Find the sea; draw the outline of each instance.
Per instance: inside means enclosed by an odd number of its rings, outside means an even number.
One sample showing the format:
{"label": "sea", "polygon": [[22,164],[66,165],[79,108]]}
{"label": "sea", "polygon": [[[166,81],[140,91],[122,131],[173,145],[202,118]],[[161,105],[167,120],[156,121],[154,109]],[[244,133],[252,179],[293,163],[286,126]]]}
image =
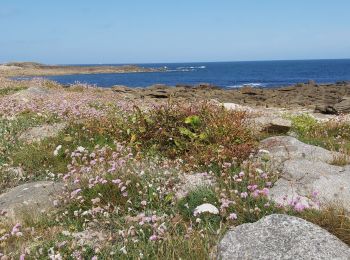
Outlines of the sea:
{"label": "sea", "polygon": [[[142,64],[135,64],[143,67],[152,68],[163,68],[166,72],[138,73],[126,73],[120,74],[116,73],[73,75],[47,76],[45,78],[56,81],[65,85],[73,84],[77,82],[84,83],[101,87],[110,87],[116,85],[124,85],[130,87],[145,87],[157,84],[164,84],[170,86],[175,86],[180,84],[189,85],[194,85],[202,83],[209,83],[224,88],[239,88],[247,85],[264,88],[271,88],[291,85],[306,82],[313,79],[316,83],[333,83],[341,81],[350,81],[350,59],[340,59],[338,60],[297,60],[275,61],[251,61],[229,62],[207,62],[185,63],[164,63]],[[122,65],[120,64],[98,64],[100,65]],[[97,64],[91,64],[83,66],[96,66]]]}

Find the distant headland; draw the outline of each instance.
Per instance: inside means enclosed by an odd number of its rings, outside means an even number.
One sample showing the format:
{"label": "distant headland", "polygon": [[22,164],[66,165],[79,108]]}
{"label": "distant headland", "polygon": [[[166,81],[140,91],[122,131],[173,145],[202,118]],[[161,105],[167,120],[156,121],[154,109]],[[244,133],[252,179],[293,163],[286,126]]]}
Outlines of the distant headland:
{"label": "distant headland", "polygon": [[51,76],[58,75],[81,74],[91,74],[114,73],[126,73],[149,72],[159,72],[164,70],[161,68],[147,68],[134,65],[107,65],[103,66],[97,65],[86,66],[76,65],[48,65],[35,62],[9,62],[11,63],[0,64],[0,76],[10,77],[23,76]]}

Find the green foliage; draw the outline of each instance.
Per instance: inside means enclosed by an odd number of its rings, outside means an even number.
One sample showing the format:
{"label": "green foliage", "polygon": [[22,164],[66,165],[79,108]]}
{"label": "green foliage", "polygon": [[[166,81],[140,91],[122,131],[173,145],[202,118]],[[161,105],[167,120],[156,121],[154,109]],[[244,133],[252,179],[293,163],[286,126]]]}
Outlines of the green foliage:
{"label": "green foliage", "polygon": [[292,130],[296,132],[299,136],[304,137],[311,134],[316,128],[318,126],[318,122],[317,121],[315,118],[308,114],[300,114],[302,115],[291,116],[290,118],[292,121]]}
{"label": "green foliage", "polygon": [[[71,160],[70,155],[79,145],[91,150],[97,145],[101,146],[108,145],[113,147],[114,145],[112,138],[108,136],[103,135],[98,132],[93,132],[85,129],[84,124],[71,124],[56,137],[51,137],[41,141],[42,142],[27,143],[22,143],[13,148],[11,152],[11,157],[13,165],[22,167],[28,176],[29,175],[36,179],[40,178],[43,176],[49,171],[56,174],[59,173],[65,173],[67,170],[67,166]],[[63,145],[56,157],[53,153],[58,145]]]}
{"label": "green foliage", "polygon": [[192,167],[209,164],[215,161],[232,161],[233,157],[240,161],[244,160],[249,155],[256,145],[255,138],[246,123],[247,113],[238,111],[228,111],[223,108],[204,103],[190,106],[172,104],[155,108],[145,112],[135,106],[134,113],[122,114],[118,111],[110,116],[108,120],[99,123],[100,128],[120,141],[128,140],[129,144],[137,151],[147,154],[157,154],[171,159],[180,158]]}
{"label": "green foliage", "polygon": [[339,119],[330,120],[323,122],[319,122],[314,118],[310,115],[306,114],[302,114],[300,115],[291,117],[292,123],[292,131],[295,132],[300,140],[307,143],[320,146],[330,150],[341,151],[346,154],[350,151],[350,123],[346,121]]}
{"label": "green foliage", "polygon": [[13,94],[19,91],[26,89],[28,87],[16,86],[15,87],[1,88],[0,89],[0,97],[2,96],[9,95]]}

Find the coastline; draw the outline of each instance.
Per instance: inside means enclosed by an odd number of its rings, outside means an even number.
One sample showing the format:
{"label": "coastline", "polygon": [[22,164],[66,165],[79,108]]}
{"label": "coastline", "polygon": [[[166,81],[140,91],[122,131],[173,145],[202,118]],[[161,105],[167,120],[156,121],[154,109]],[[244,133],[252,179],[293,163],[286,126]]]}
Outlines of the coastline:
{"label": "coastline", "polygon": [[297,108],[306,108],[311,109],[320,108],[328,106],[332,106],[339,103],[345,98],[350,97],[350,82],[341,82],[330,84],[317,84],[312,81],[307,83],[296,84],[292,86],[288,86],[277,88],[257,88],[248,86],[235,89],[224,89],[208,84],[200,84],[195,86],[179,85],[172,87],[161,85],[155,85],[144,88],[132,88],[124,86],[115,86],[110,89],[118,93],[131,100],[140,100],[157,101],[170,99],[182,102],[193,102],[203,100],[215,100],[224,103],[235,103],[241,105],[256,107]]}
{"label": "coastline", "polygon": [[92,74],[115,73],[129,73],[152,72],[161,72],[164,70],[160,68],[148,68],[142,67],[135,65],[101,66],[93,66],[53,65],[46,65],[38,63],[30,62],[13,62],[15,63],[0,64],[0,76],[5,77],[11,77],[34,76],[50,76],[82,74]]}

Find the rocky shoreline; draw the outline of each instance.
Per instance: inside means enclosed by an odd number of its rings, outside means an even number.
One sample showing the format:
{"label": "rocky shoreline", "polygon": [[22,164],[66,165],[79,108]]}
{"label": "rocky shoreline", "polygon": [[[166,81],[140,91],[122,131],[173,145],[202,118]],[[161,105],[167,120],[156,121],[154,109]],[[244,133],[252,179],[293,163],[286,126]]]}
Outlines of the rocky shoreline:
{"label": "rocky shoreline", "polygon": [[145,88],[131,88],[124,86],[115,86],[111,88],[114,92],[122,94],[127,99],[135,100],[139,99],[156,101],[165,100],[170,98],[174,100],[182,101],[211,100],[213,99],[223,103],[234,103],[247,106],[258,107],[296,108],[306,108],[314,110],[321,113],[332,114],[346,113],[350,112],[350,82],[340,82],[332,84],[317,84],[310,80],[308,83],[298,84],[291,86],[276,88],[255,88],[249,86],[237,89],[224,89],[205,83],[194,86],[182,85],[178,85],[174,87],[170,87],[163,85],[155,85]]}

